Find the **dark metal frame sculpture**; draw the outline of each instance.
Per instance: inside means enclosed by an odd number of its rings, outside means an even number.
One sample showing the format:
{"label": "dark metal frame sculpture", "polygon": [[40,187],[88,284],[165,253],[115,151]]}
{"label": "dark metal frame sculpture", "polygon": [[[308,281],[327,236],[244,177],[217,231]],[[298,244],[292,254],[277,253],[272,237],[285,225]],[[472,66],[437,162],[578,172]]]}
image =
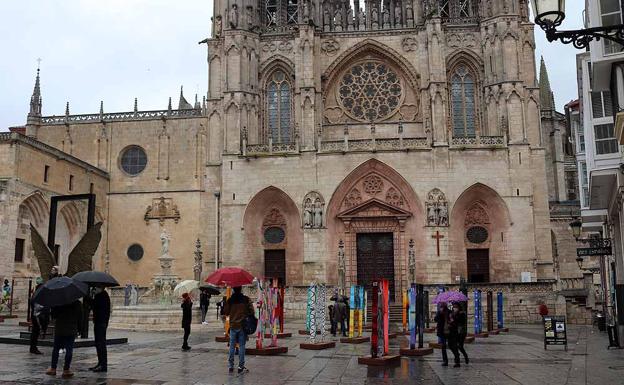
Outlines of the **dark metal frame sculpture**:
{"label": "dark metal frame sculpture", "polygon": [[79,194],[71,195],[53,196],[51,199],[50,214],[49,219],[47,243],[50,250],[54,250],[55,245],[55,241],[58,206],[59,201],[60,202],[82,200],[88,200],[87,221],[87,230],[94,226],[95,220],[96,194],[89,193],[87,194]]}

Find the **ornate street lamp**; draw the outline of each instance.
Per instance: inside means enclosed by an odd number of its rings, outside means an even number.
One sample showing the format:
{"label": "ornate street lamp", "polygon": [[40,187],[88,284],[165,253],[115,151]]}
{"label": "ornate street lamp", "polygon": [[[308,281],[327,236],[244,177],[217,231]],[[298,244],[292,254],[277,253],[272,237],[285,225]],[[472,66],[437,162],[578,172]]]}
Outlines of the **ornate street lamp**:
{"label": "ornate street lamp", "polygon": [[[595,273],[600,270],[596,267],[584,268],[583,265],[584,260],[583,256],[602,256],[611,254],[611,238],[605,238],[594,237],[586,238],[580,238],[582,230],[582,223],[579,218],[575,218],[569,225],[576,240],[578,242],[585,244],[589,244],[590,248],[588,249],[577,249],[577,258],[575,259],[578,265],[580,270],[586,270]],[[582,254],[578,253],[582,252]]]}
{"label": "ornate street lamp", "polygon": [[582,222],[577,218],[568,225],[571,227],[573,235],[578,242],[578,240],[581,234],[582,226]]}
{"label": "ornate street lamp", "polygon": [[607,39],[624,46],[624,24],[620,24],[576,30],[558,31],[556,29],[562,22],[565,18],[565,0],[531,0],[535,19],[535,23],[543,29],[549,42],[560,40],[563,44],[568,44],[572,43],[575,48],[580,49],[584,49],[588,47],[590,42],[594,40]]}

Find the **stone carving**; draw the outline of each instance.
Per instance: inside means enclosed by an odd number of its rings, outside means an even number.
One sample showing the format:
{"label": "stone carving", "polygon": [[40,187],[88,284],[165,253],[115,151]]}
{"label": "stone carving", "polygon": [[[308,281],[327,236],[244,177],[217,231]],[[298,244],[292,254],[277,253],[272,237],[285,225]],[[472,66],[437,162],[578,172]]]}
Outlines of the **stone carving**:
{"label": "stone carving", "polygon": [[340,294],[344,294],[346,285],[346,265],[344,247],[344,243],[342,239],[339,241],[338,262],[338,286]]}
{"label": "stone carving", "polygon": [[409,244],[408,259],[409,283],[415,283],[416,281],[416,261],[414,247],[414,240],[410,238]]}
{"label": "stone carving", "polygon": [[263,226],[282,226],[286,225],[286,221],[279,209],[275,208],[272,208],[269,212],[264,219],[263,224]]}
{"label": "stone carving", "polygon": [[467,211],[465,219],[465,226],[468,227],[472,225],[481,225],[490,223],[489,216],[486,210],[486,206],[484,202],[479,201],[472,204],[470,208]]}
{"label": "stone carving", "polygon": [[354,17],[353,10],[350,5],[349,6],[347,9],[347,21],[346,19],[347,29],[349,30],[353,30],[354,28]]}
{"label": "stone carving", "polygon": [[360,8],[358,12],[358,29],[361,30],[365,30],[366,28],[366,15],[364,11]]}
{"label": "stone carving", "polygon": [[329,56],[335,55],[339,50],[340,48],[339,42],[334,39],[330,39],[325,41],[321,44],[321,50],[326,54]]}
{"label": "stone carving", "polygon": [[371,13],[371,22],[373,30],[378,28],[379,16],[378,10],[376,6],[374,6]]}
{"label": "stone carving", "polygon": [[346,208],[350,208],[359,205],[362,201],[361,193],[360,192],[357,188],[353,188],[346,197],[344,201],[344,205]]}
{"label": "stone carving", "polygon": [[247,6],[246,9],[246,17],[247,29],[251,31],[254,27],[253,16],[253,7],[251,6]]}
{"label": "stone carving", "polygon": [[404,204],[403,198],[399,192],[393,187],[392,187],[387,190],[385,201],[389,204],[394,205],[392,206],[402,207]]}
{"label": "stone carving", "polygon": [[194,264],[193,268],[194,274],[194,278],[197,282],[201,279],[202,267],[202,261],[203,257],[202,256],[203,254],[201,250],[201,242],[199,238],[196,240],[195,247],[196,249],[194,253]]}
{"label": "stone carving", "polygon": [[390,28],[390,16],[389,12],[387,8],[385,8],[382,14],[383,20],[383,28]]}
{"label": "stone carving", "polygon": [[406,26],[410,27],[413,27],[414,17],[414,15],[412,3],[410,0],[408,0],[406,4],[406,21],[408,25]]}
{"label": "stone carving", "polygon": [[173,219],[176,224],[178,223],[181,217],[178,209],[171,198],[166,198],[161,196],[160,198],[153,199],[152,205],[148,206],[145,213],[144,218],[147,226],[150,220],[158,220],[160,225],[163,226],[166,219]]}
{"label": "stone carving", "polygon": [[279,51],[286,53],[287,53],[291,52],[293,47],[291,43],[290,42],[285,40],[285,41],[280,42],[278,46]]}
{"label": "stone carving", "polygon": [[474,48],[478,45],[475,37],[473,34],[469,33],[457,34],[459,33],[453,33],[447,36],[447,45],[452,48],[459,48],[463,47],[468,48]]}
{"label": "stone carving", "polygon": [[330,108],[325,109],[325,116],[329,122],[333,124],[339,122],[344,113],[342,109],[338,107],[334,107]]}
{"label": "stone carving", "polygon": [[304,218],[303,224],[304,228],[322,228],[324,223],[323,218],[324,205],[325,203],[323,198],[318,192],[312,191],[307,194],[304,198],[303,204]]}
{"label": "stone carving", "polygon": [[263,44],[262,49],[265,52],[273,52],[277,50],[277,45],[273,42],[268,42]]}
{"label": "stone carving", "polygon": [[395,5],[395,15],[394,13],[395,19],[395,26],[402,26],[402,9],[401,4],[400,2],[396,2]]}
{"label": "stone carving", "polygon": [[213,33],[215,38],[220,38],[222,33],[222,17],[221,15],[217,15],[214,20],[213,29]]}
{"label": "stone carving", "polygon": [[427,226],[440,226],[444,227],[448,226],[448,203],[444,194],[441,190],[435,188],[428,193],[426,205],[427,222]]}
{"label": "stone carving", "polygon": [[324,30],[327,31],[329,30],[331,23],[330,18],[330,14],[328,9],[326,8],[324,9],[323,18],[323,22]]}
{"label": "stone carving", "polygon": [[305,0],[303,3],[303,13],[302,11],[303,17],[303,22],[307,24],[308,23],[310,22],[310,7],[309,0]]}
{"label": "stone carving", "polygon": [[230,9],[229,14],[229,21],[230,27],[235,30],[238,26],[238,8],[237,4],[233,4]]}
{"label": "stone carving", "polygon": [[339,32],[343,30],[343,19],[342,10],[340,9],[335,13],[334,24],[335,30]]}
{"label": "stone carving", "polygon": [[418,43],[416,39],[412,37],[404,37],[402,41],[402,47],[404,51],[409,52],[414,51],[418,48]]}
{"label": "stone carving", "polygon": [[170,236],[164,228],[160,235],[161,247],[161,256],[168,256],[169,254],[169,250]]}
{"label": "stone carving", "polygon": [[414,121],[418,112],[418,106],[411,104],[406,104],[402,106],[401,106],[398,112],[402,115],[401,116],[404,121]]}
{"label": "stone carving", "polygon": [[380,176],[375,175],[371,175],[367,177],[366,177],[363,182],[364,190],[367,194],[373,195],[373,196],[379,193],[383,190],[383,181]]}

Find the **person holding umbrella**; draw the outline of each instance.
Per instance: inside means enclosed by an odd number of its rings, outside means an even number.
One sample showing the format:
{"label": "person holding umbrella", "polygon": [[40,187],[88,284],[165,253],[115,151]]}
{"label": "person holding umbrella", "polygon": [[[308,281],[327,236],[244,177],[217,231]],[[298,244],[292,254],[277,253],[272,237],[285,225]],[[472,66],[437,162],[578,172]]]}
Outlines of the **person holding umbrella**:
{"label": "person holding umbrella", "polygon": [[183,314],[182,319],[182,327],[184,330],[184,338],[182,348],[183,351],[187,351],[192,348],[188,345],[188,337],[190,336],[192,316],[192,306],[193,304],[190,297],[188,293],[183,293],[182,296],[183,300],[181,306]]}
{"label": "person holding umbrella", "polygon": [[[38,341],[40,333],[46,334],[50,316],[50,309],[46,307],[34,302],[31,297],[31,323],[30,346],[30,353],[39,355],[43,353],[38,348]],[[36,281],[37,284],[35,288],[35,292],[42,286],[43,282],[40,276]]]}
{"label": "person holding umbrella", "polygon": [[98,359],[97,365],[88,369],[94,372],[107,372],[107,356],[106,333],[110,317],[111,306],[109,294],[100,286],[96,286],[93,291],[94,294],[91,305],[93,312],[94,334],[95,345]]}

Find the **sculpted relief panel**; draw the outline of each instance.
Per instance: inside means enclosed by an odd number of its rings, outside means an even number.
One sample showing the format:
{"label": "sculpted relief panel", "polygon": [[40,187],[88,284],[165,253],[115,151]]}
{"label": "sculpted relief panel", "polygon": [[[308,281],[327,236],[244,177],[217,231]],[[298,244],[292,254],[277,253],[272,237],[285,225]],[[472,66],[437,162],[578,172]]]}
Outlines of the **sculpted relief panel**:
{"label": "sculpted relief panel", "polygon": [[397,187],[392,184],[389,180],[376,173],[370,173],[358,181],[351,189],[342,202],[340,211],[344,211],[368,201],[372,199],[377,199],[395,207],[407,210],[409,209],[406,199]]}

